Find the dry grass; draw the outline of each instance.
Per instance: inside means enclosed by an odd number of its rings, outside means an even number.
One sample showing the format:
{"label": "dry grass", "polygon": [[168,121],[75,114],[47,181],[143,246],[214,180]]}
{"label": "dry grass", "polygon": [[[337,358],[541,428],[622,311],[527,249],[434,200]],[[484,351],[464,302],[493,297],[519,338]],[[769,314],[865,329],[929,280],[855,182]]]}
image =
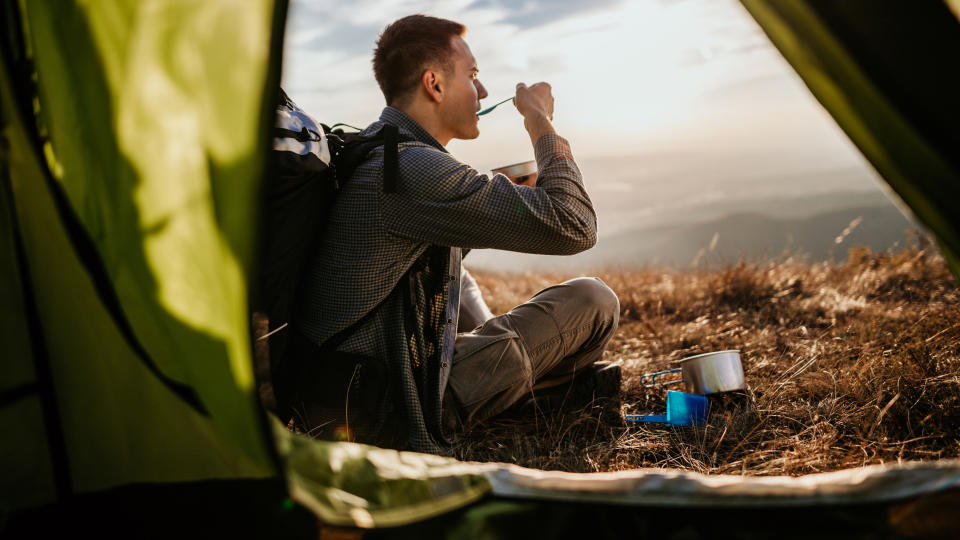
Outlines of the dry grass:
{"label": "dry grass", "polygon": [[[744,397],[712,400],[710,419],[705,427],[675,428],[611,421],[594,408],[549,418],[491,420],[459,438],[456,454],[460,459],[510,462],[535,468],[588,472],[653,467],[670,467],[714,474],[799,475],[902,460],[933,460],[960,456],[960,294],[944,262],[929,245],[918,245],[891,255],[852,250],[849,263],[831,265],[792,260],[763,264],[741,264],[720,270],[662,270],[614,271],[597,274],[618,294],[621,302],[621,325],[604,358],[621,364],[624,375],[622,413],[663,412],[666,391],[641,387],[639,375],[673,367],[676,360],[696,353],[740,348],[749,388]],[[569,277],[560,275],[510,275],[477,272],[477,279],[494,313],[502,313],[546,286]]]}

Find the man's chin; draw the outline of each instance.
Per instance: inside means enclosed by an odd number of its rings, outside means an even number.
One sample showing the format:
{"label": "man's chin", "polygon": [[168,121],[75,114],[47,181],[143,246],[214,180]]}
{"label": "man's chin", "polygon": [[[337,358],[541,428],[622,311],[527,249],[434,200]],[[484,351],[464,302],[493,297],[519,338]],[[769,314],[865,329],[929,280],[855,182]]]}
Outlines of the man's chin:
{"label": "man's chin", "polygon": [[475,126],[474,128],[466,131],[456,138],[464,140],[469,140],[478,138],[480,133],[479,131],[479,127]]}

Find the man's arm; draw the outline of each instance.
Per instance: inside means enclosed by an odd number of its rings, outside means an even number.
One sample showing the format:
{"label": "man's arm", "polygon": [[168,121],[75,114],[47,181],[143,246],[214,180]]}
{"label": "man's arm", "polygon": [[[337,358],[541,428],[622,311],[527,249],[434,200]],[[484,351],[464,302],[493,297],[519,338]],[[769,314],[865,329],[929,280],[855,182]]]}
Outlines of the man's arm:
{"label": "man's arm", "polygon": [[515,102],[533,143],[538,167],[537,188],[518,186],[502,175],[487,176],[460,162],[449,154],[431,147],[417,146],[401,149],[399,188],[397,194],[382,194],[383,221],[390,231],[400,237],[437,244],[470,248],[492,248],[543,254],[573,254],[592,247],[596,241],[596,215],[567,142],[556,134],[550,121],[553,111],[553,100],[546,82],[530,86],[518,85]]}

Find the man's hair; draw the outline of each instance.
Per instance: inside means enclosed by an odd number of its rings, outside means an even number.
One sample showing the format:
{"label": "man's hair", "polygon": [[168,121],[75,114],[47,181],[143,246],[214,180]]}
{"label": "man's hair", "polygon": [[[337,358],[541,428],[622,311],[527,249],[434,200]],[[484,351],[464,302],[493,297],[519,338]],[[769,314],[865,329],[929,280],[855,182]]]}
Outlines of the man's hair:
{"label": "man's hair", "polygon": [[453,69],[451,55],[453,51],[451,42],[453,37],[458,36],[462,37],[466,31],[466,26],[453,21],[419,14],[415,14],[400,19],[387,26],[379,36],[373,58],[373,66],[374,74],[388,105],[395,105],[405,98],[418,86],[423,70],[432,64],[448,72]]}

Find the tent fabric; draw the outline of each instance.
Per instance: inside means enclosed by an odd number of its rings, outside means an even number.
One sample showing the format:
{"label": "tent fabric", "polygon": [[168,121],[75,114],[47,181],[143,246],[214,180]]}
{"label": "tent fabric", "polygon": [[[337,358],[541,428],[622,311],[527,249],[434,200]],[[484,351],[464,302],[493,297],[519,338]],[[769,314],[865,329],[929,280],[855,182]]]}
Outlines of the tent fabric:
{"label": "tent fabric", "polygon": [[293,539],[316,540],[317,519],[309,510],[293,504],[286,496],[286,486],[280,477],[260,479],[233,479],[170,483],[130,484],[106,490],[74,496],[56,505],[45,505],[18,512],[0,522],[0,537],[7,539],[109,538],[130,539],[202,538],[219,539]]}
{"label": "tent fabric", "polygon": [[[126,2],[109,3],[3,3],[5,29],[19,20],[23,45],[12,44],[14,33],[4,33],[3,98],[4,174],[3,243],[21,241],[24,256],[4,250],[4,319],[28,321],[27,311],[37,313],[37,328],[4,327],[23,352],[6,369],[19,372],[2,389],[25,388],[27,393],[2,405],[3,432],[17,434],[18,450],[3,450],[4,506],[21,506],[49,500],[55,493],[46,479],[59,467],[60,493],[85,492],[133,482],[166,482],[277,475],[277,469],[254,396],[244,276],[252,261],[255,205],[269,116],[265,109],[270,69],[275,70],[273,1],[249,2],[239,11],[233,2]],[[25,268],[31,301],[5,291]],[[36,97],[24,93],[31,88],[20,67],[30,62],[36,73]],[[39,471],[36,496],[24,496],[28,471]],[[194,392],[201,406],[184,399],[170,381]],[[50,381],[40,381],[37,366],[49,365]],[[56,399],[42,400],[48,386]],[[51,435],[62,443],[46,445]],[[39,417],[55,419],[53,427]]]}
{"label": "tent fabric", "polygon": [[[51,500],[56,496],[53,467],[50,459],[38,459],[34,456],[50,456],[44,422],[37,373],[32,360],[34,355],[30,342],[19,253],[18,236],[12,216],[9,170],[5,165],[0,172],[0,307],[0,341],[4,348],[4,358],[0,365],[0,425],[8,435],[4,444],[0,444],[0,463],[3,467],[0,477],[0,505],[12,506],[14,493],[20,503],[27,506]],[[9,163],[13,147],[8,143],[3,145],[3,163]],[[13,445],[9,434],[15,434],[17,443]],[[7,87],[0,87],[0,93],[6,93]],[[4,140],[9,141],[7,134],[4,129]],[[0,115],[0,123],[6,124]]]}
{"label": "tent fabric", "polygon": [[[731,507],[756,509],[879,505],[960,490],[960,459],[880,465],[795,477],[745,477],[733,475],[706,475],[689,471],[662,469],[644,469],[604,473],[572,473],[536,470],[503,463],[470,463],[437,456],[389,450],[349,443],[316,443],[300,437],[288,437],[284,455],[288,456],[289,476],[292,497],[318,515],[327,524],[365,528],[399,526],[421,521],[475,502],[473,508],[488,508],[480,513],[492,519],[497,512],[544,512],[542,505],[560,502],[583,504],[698,509]],[[499,504],[504,500],[519,500],[534,503],[525,510]]]}
{"label": "tent fabric", "polygon": [[953,66],[960,51],[960,27],[958,1],[894,2],[880,5],[870,0],[812,0],[784,2],[761,0],[740,0],[811,91],[906,206],[933,233],[956,278],[960,279],[960,213],[955,209],[960,196],[960,109],[955,102],[960,93],[960,72]]}
{"label": "tent fabric", "polygon": [[590,503],[631,504],[692,508],[743,507],[760,507],[765,508],[828,505],[870,504],[907,499],[960,487],[960,460],[944,460],[930,463],[913,462],[900,465],[877,465],[798,477],[743,477],[732,475],[706,475],[685,471],[662,469],[648,469],[607,473],[572,473],[532,470],[510,465],[484,466],[495,495],[516,498]]}
{"label": "tent fabric", "polygon": [[275,429],[287,467],[287,480],[292,498],[311,510],[325,523],[366,528],[399,526],[431,518],[480,500],[490,492],[492,486],[484,475],[487,470],[483,464],[466,463],[440,456],[383,449],[360,444],[319,442],[290,434],[276,422]]}
{"label": "tent fabric", "polygon": [[[272,22],[270,2],[257,2],[237,11],[230,2],[200,3],[127,1],[106,6],[81,3],[65,7],[49,3],[24,3],[26,30],[38,76],[39,134],[50,139],[43,149],[48,165],[93,248],[119,305],[118,329],[128,326],[133,337],[127,340],[161,381],[199,413],[208,413],[226,438],[253,453],[260,443],[260,434],[252,422],[255,404],[251,397],[252,380],[244,271],[252,262],[254,222],[238,217],[252,215],[263,157],[258,145]],[[219,386],[195,383],[220,380]],[[266,462],[261,448],[255,459]]]}

